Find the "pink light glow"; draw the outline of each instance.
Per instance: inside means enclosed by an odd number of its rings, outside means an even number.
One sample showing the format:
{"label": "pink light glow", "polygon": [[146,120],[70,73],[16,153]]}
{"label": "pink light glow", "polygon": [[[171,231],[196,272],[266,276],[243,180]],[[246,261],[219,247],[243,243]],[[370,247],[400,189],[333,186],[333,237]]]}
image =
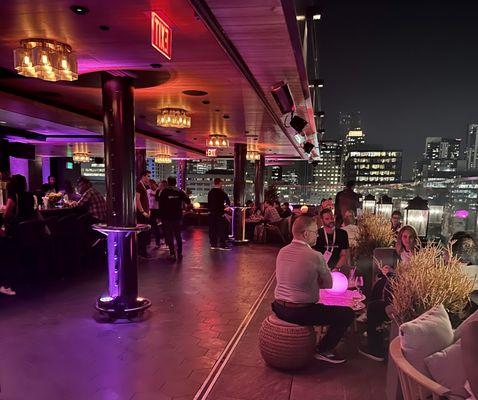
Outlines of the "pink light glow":
{"label": "pink light glow", "polygon": [[454,216],[458,218],[467,218],[469,214],[470,213],[466,210],[459,210],[455,211],[455,212]]}
{"label": "pink light glow", "polygon": [[332,272],[332,277],[333,283],[332,288],[328,289],[326,289],[326,291],[332,294],[342,294],[346,292],[348,287],[348,281],[347,277],[343,274],[339,272]]}

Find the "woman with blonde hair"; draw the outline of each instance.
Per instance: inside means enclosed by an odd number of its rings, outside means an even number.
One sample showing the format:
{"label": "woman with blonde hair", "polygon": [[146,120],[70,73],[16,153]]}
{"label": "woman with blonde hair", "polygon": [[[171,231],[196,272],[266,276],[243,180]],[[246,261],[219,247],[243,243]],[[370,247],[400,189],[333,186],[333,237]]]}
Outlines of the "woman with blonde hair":
{"label": "woman with blonde hair", "polygon": [[396,255],[399,261],[403,263],[407,263],[411,257],[416,251],[420,247],[420,242],[416,229],[409,225],[404,225],[398,232],[395,248]]}

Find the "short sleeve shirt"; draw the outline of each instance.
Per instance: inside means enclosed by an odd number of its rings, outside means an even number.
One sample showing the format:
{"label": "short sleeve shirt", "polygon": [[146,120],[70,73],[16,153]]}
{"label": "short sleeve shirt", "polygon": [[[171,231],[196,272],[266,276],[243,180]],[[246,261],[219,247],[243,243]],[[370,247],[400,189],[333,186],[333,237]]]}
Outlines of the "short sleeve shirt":
{"label": "short sleeve shirt", "polygon": [[341,251],[349,248],[348,238],[347,233],[343,229],[337,228],[335,230],[335,242],[334,239],[334,233],[328,234],[326,239],[326,234],[324,228],[318,230],[317,242],[314,247],[316,250],[323,254],[328,250],[332,252],[332,254],[329,260],[328,265],[330,269],[335,268],[340,258]]}
{"label": "short sleeve shirt", "polygon": [[139,193],[140,197],[140,201],[142,208],[145,212],[149,212],[149,202],[147,190],[147,188],[141,181],[137,183],[136,189],[136,193]]}

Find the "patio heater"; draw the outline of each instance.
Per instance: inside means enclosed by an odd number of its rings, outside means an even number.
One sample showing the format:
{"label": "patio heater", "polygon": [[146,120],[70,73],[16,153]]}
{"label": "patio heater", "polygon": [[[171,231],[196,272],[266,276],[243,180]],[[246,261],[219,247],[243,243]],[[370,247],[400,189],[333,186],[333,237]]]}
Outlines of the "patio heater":
{"label": "patio heater", "polygon": [[440,205],[430,205],[429,208],[429,224],[442,224],[443,217],[444,211],[444,206]]}
{"label": "patio heater", "polygon": [[368,194],[364,197],[362,209],[364,214],[367,213],[375,213],[376,200],[374,196],[370,194]]}
{"label": "patio heater", "polygon": [[386,195],[383,195],[376,206],[376,214],[382,216],[388,220],[390,219],[392,214],[393,208],[393,202],[392,198]]}
{"label": "patio heater", "polygon": [[408,205],[405,209],[405,225],[409,225],[415,228],[419,237],[422,238],[426,238],[428,229],[429,217],[430,212],[428,205],[428,201],[418,196],[409,201]]}
{"label": "patio heater", "polygon": [[95,225],[94,228],[107,236],[108,294],[99,298],[96,303],[96,309],[112,318],[133,318],[151,306],[151,302],[147,299],[138,296],[137,250],[137,233],[149,229],[149,225],[137,225],[135,215],[135,155],[134,94],[133,81],[130,77],[120,76],[114,76],[109,73],[103,73],[102,80],[104,137],[106,173],[107,205],[107,215],[106,224]]}

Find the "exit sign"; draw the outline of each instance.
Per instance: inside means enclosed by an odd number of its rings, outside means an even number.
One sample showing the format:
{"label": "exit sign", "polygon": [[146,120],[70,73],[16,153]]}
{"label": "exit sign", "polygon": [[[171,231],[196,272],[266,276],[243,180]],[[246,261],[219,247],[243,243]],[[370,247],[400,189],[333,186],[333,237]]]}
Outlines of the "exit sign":
{"label": "exit sign", "polygon": [[156,49],[162,54],[170,61],[172,54],[172,32],[171,28],[167,25],[165,21],[158,16],[155,12],[151,12],[151,42],[152,46]]}
{"label": "exit sign", "polygon": [[207,151],[207,157],[217,157],[217,148],[208,148]]}

